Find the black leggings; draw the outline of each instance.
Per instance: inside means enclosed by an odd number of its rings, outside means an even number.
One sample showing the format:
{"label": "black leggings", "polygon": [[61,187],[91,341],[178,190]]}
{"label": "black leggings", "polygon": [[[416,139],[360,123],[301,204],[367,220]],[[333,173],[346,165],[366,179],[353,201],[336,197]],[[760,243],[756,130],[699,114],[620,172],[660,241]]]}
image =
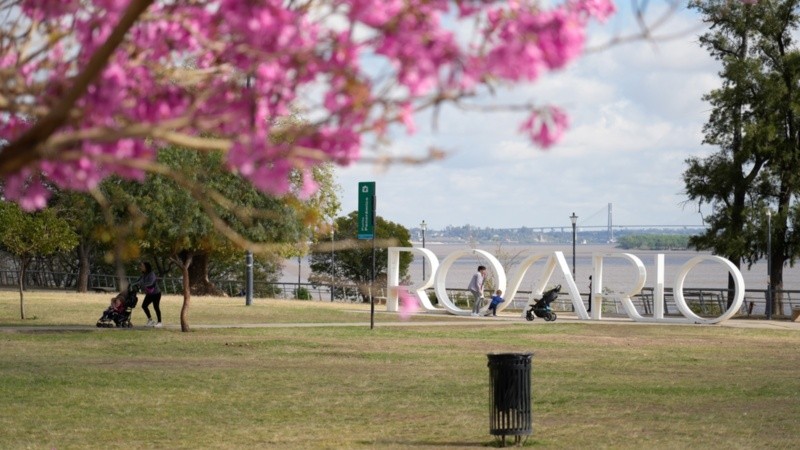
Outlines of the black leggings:
{"label": "black leggings", "polygon": [[152,294],[147,294],[144,299],[142,307],[148,319],[151,319],[151,314],[148,308],[149,305],[152,304],[157,318],[157,322],[161,322],[161,314],[160,307],[161,293],[156,293]]}

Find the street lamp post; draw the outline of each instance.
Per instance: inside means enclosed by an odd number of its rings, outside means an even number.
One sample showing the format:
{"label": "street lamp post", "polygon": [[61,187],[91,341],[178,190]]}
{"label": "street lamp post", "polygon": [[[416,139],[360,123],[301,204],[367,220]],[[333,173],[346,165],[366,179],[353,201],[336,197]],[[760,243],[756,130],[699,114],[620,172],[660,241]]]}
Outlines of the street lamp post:
{"label": "street lamp post", "polygon": [[246,254],[246,278],[245,295],[246,305],[248,306],[252,305],[253,291],[253,255],[251,251],[247,249]]}
{"label": "street lamp post", "polygon": [[573,211],[571,216],[569,217],[571,221],[572,225],[572,270],[573,280],[575,279],[576,257],[576,223],[578,218]]}
{"label": "street lamp post", "polygon": [[770,320],[772,315],[772,305],[773,301],[772,282],[771,278],[772,272],[772,265],[771,242],[771,210],[767,209],[766,213],[767,217],[767,254],[768,262],[767,266],[768,278],[767,296],[765,308],[765,315],[767,320]]}
{"label": "street lamp post", "polygon": [[300,294],[301,274],[301,265],[302,259],[301,255],[297,255],[298,269],[298,274],[297,285],[296,298],[300,300]]}
{"label": "street lamp post", "polygon": [[[425,249],[425,237],[427,226],[425,220],[423,220],[420,225],[420,226],[422,233],[422,248]],[[422,261],[422,276],[423,282],[425,279],[425,259],[423,256]]]}

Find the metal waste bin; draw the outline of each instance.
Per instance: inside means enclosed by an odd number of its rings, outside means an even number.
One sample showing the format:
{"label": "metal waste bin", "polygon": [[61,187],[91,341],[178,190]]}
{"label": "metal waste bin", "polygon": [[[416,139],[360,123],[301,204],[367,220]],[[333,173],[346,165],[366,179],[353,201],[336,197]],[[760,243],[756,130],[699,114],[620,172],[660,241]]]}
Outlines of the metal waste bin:
{"label": "metal waste bin", "polygon": [[532,353],[493,353],[487,355],[490,378],[490,434],[501,437],[503,447],[506,443],[505,436],[515,436],[515,443],[519,444],[522,436],[532,435],[531,380],[531,369]]}

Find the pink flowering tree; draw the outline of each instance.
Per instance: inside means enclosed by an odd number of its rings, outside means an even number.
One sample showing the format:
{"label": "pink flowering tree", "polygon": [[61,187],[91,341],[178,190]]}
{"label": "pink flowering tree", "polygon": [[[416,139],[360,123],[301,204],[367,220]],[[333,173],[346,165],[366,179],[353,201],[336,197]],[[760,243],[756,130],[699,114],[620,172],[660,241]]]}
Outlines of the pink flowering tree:
{"label": "pink flowering tree", "polygon": [[[367,158],[368,147],[385,145],[397,132],[414,133],[416,113],[491,92],[494,87],[535,82],[542,74],[563,68],[582,53],[590,21],[603,21],[615,11],[611,0],[563,0],[552,4],[531,0],[0,0],[0,181],[3,199],[15,201],[28,212],[46,207],[52,185],[68,190],[93,191],[103,179],[113,175],[140,180],[148,173],[179,175],[156,162],[157,150],[169,146],[194,151],[223,152],[228,169],[268,194],[308,196],[316,190],[311,169],[324,163],[344,166]],[[556,107],[532,104],[520,118],[520,131],[543,148],[555,143],[569,124],[565,112]],[[197,187],[186,187],[204,202],[216,201],[219,196]],[[226,235],[248,244],[221,221],[215,221]],[[433,150],[415,162],[438,158],[440,153]],[[403,154],[378,160],[403,160]]]}
{"label": "pink flowering tree", "polygon": [[[156,171],[154,153],[165,144],[201,151],[224,151],[228,167],[266,192],[280,196],[290,191],[290,173],[302,174],[302,194],[316,189],[309,170],[323,161],[345,166],[363,157],[366,143],[386,142],[396,124],[413,133],[415,112],[483,93],[491,85],[535,82],[545,72],[560,69],[581,54],[590,20],[604,20],[615,10],[610,0],[568,0],[547,8],[538,0],[198,0],[174,2],[147,0],[0,0],[0,175],[5,184],[4,195],[29,210],[45,207],[49,195],[44,183],[48,180],[67,190],[90,190],[111,174],[140,180],[147,171]],[[551,146],[563,133],[568,119],[560,108],[541,106],[520,118],[520,130],[541,146]],[[375,63],[389,68],[376,76]],[[278,131],[285,139],[270,138]],[[283,120],[294,115],[304,120]]]}

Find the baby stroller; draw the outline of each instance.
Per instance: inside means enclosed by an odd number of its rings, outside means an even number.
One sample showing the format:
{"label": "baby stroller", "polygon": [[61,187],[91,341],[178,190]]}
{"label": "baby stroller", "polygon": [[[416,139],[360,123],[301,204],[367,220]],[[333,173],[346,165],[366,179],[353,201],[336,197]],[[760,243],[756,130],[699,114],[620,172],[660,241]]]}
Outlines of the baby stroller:
{"label": "baby stroller", "polygon": [[562,285],[557,285],[556,287],[545,292],[541,299],[535,301],[526,312],[525,316],[528,321],[533,321],[535,316],[546,319],[544,321],[555,321],[557,318],[557,314],[553,312],[550,304],[557,299]]}
{"label": "baby stroller", "polygon": [[113,303],[106,309],[101,317],[96,324],[97,327],[105,327],[109,328],[114,327],[131,328],[132,324],[130,320],[132,312],[138,302],[137,291],[136,286],[130,284],[125,294],[121,293],[117,296],[121,297],[122,303],[119,308],[115,308]]}

